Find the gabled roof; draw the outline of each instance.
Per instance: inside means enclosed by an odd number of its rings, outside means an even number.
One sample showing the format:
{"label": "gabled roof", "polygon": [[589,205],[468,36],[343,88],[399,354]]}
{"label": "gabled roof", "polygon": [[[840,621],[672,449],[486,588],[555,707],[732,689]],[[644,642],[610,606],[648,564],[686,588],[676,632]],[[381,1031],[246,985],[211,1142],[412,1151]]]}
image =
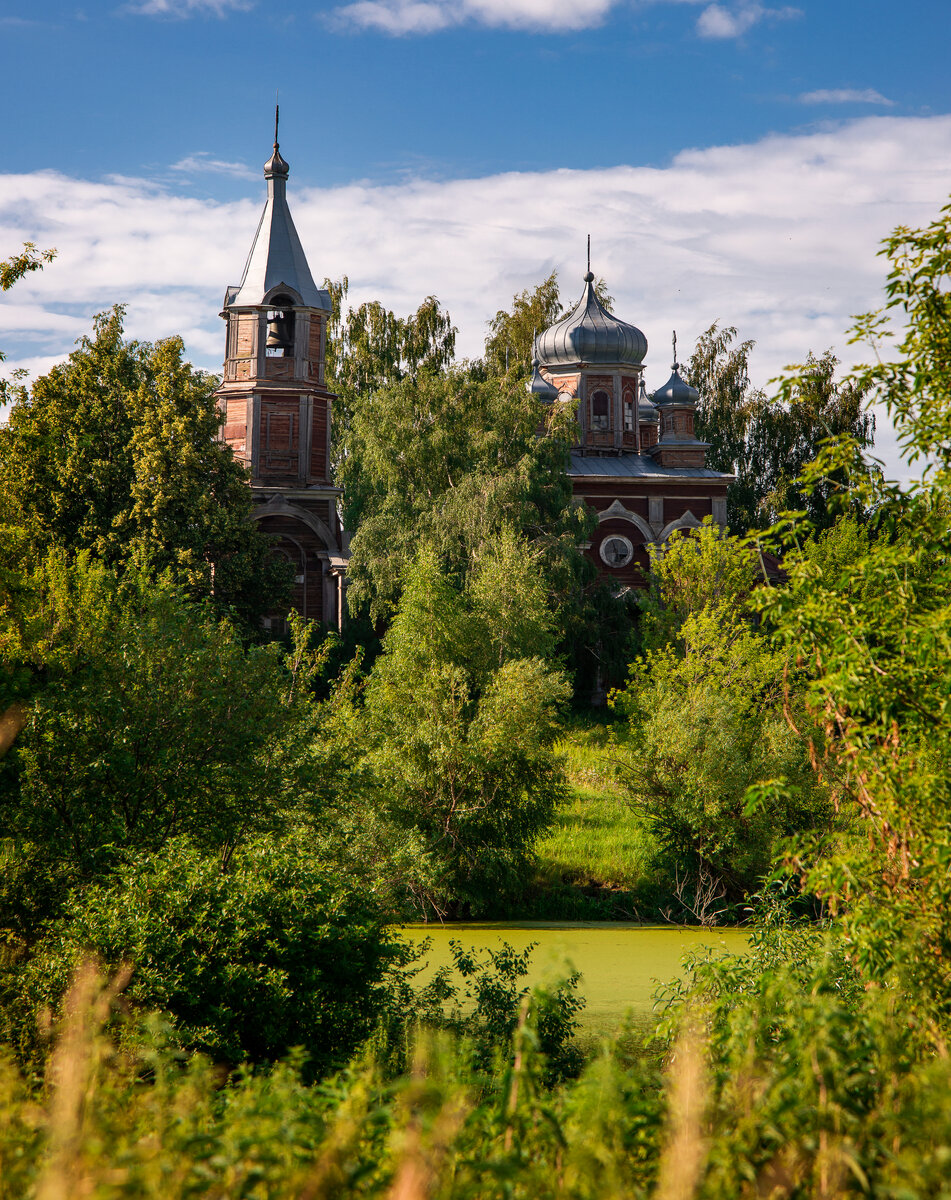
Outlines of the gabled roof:
{"label": "gabled roof", "polygon": [[287,291],[298,305],[331,312],[330,294],[315,284],[286,200],[286,185],[289,169],[275,141],[273,155],[263,169],[268,188],[267,199],[240,284],[227,289],[224,307],[259,306],[269,302],[274,294]]}

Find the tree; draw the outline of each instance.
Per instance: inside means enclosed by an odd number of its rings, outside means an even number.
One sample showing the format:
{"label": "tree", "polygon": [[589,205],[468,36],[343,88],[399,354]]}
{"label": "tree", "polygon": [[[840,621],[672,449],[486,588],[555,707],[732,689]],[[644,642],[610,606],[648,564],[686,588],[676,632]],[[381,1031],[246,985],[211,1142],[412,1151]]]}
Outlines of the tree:
{"label": "tree", "polygon": [[[490,376],[503,377],[511,373],[518,378],[526,378],[532,371],[532,355],[534,338],[559,320],[565,313],[556,271],[552,272],[533,289],[525,289],[513,297],[511,311],[498,310],[490,322],[481,369]],[[608,293],[604,279],[599,278],[593,283],[599,299],[608,311],[612,311],[613,299]]]}
{"label": "tree", "polygon": [[800,481],[807,464],[813,461],[824,444],[831,439],[846,439],[860,452],[872,446],[875,424],[874,416],[866,408],[867,390],[855,379],[836,382],[837,359],[830,349],[820,359],[810,354],[791,386],[780,389],[780,402],[759,413],[748,434],[752,459],[764,463],[760,485],[766,492],[760,502],[760,523],[776,520],[781,512],[803,509],[813,529],[828,529],[845,506],[860,516],[857,497],[847,497],[854,471],[841,468],[828,472],[805,488]]}
{"label": "tree", "polygon": [[[924,465],[922,479],[900,488],[861,468],[860,446],[846,441],[827,446],[806,473],[805,487],[816,486],[837,471],[849,472],[864,504],[876,510],[880,536],[846,554],[799,552],[805,522],[790,516],[781,546],[790,578],[786,586],[761,596],[758,606],[777,631],[777,638],[811,668],[807,703],[825,735],[815,757],[819,771],[832,777],[838,804],[860,821],[865,836],[824,855],[806,844],[789,856],[789,869],[839,916],[855,962],[867,985],[898,989],[904,1018],[945,1037],[951,1025],[951,969],[947,949],[951,942],[951,890],[947,865],[951,854],[951,383],[951,295],[951,204],[928,228],[899,228],[885,241],[883,251],[891,264],[885,310],[859,319],[854,338],[871,341],[877,360],[854,371],[853,387],[890,411],[906,460]],[[784,393],[799,386],[795,373],[784,382]],[[893,328],[896,315],[905,327]]]}
{"label": "tree", "polygon": [[197,597],[209,597],[219,612],[234,614],[250,631],[256,628],[259,616],[279,602],[286,586],[286,571],[269,557],[269,542],[250,521],[252,499],[246,474],[227,446],[217,440],[220,418],[214,397],[215,380],[184,363],[181,338],[169,338],[154,345],[124,340],[121,306],[95,318],[93,338],[83,338],[69,360],[18,392],[6,426],[0,429],[0,483],[13,521],[24,530],[35,555],[57,547],[73,554],[86,549],[109,566],[135,565],[156,577],[165,574]]}
{"label": "tree", "polygon": [[[362,396],[349,433],[349,454],[340,465],[338,477],[345,491],[345,524],[356,531],[352,544],[349,592],[351,611],[366,608],[375,621],[387,618],[398,602],[401,578],[422,545],[431,546],[459,586],[471,566],[503,528],[511,526],[532,548],[557,602],[571,595],[582,557],[577,547],[588,527],[589,515],[573,505],[570,481],[565,473],[565,453],[571,435],[570,416],[559,411],[541,412],[519,381],[478,380],[467,371],[457,369],[440,374],[424,374]],[[547,436],[537,436],[542,423]]]}
{"label": "tree", "polygon": [[333,446],[334,461],[339,465],[350,452],[348,435],[354,412],[364,397],[378,390],[424,374],[437,374],[450,366],[454,357],[457,330],[434,296],[427,296],[412,315],[402,319],[377,300],[365,302],[356,309],[343,310],[350,285],[345,275],[337,282],[325,278],[324,285],[331,294],[332,312],[328,327],[326,350],[326,376],[339,397],[334,409]]}
{"label": "tree", "polygon": [[[802,685],[785,649],[774,648],[752,619],[751,600],[762,572],[755,551],[708,521],[694,535],[676,535],[654,558],[651,592],[644,603],[644,654],[632,665],[629,685],[613,702],[628,719],[623,774],[629,797],[654,836],[664,866],[676,879],[697,891],[702,880],[736,901],[765,876],[778,840],[803,829],[827,828],[831,813],[822,787],[815,782],[807,753]],[[766,780],[781,780],[766,803],[750,804],[750,790]]]}
{"label": "tree", "polygon": [[[29,273],[42,269],[45,264],[50,262],[56,257],[56,249],[49,249],[37,252],[34,242],[25,242],[20,253],[0,262],[0,290],[9,291],[17,281]],[[0,404],[6,400],[9,386],[8,381],[0,379]],[[0,363],[6,360],[4,352],[0,348]]]}
{"label": "tree", "polygon": [[550,748],[556,729],[556,712],[569,695],[566,680],[535,655],[551,646],[551,616],[529,568],[508,582],[510,599],[497,610],[485,604],[486,583],[495,577],[493,565],[483,565],[471,592],[456,590],[432,553],[423,552],[407,573],[402,599],[366,687],[362,725],[364,782],[369,784],[368,805],[385,809],[396,826],[412,831],[422,858],[415,888],[419,901],[438,910],[462,903],[484,912],[523,888],[535,838],[546,827],[564,793],[563,773]]}
{"label": "tree", "polygon": [[501,377],[512,371],[517,377],[528,377],[532,368],[532,347],[535,336],[554,324],[564,313],[556,270],[552,272],[533,289],[526,289],[513,297],[511,311],[499,310],[489,323],[489,335],[486,340],[483,362],[488,373]]}
{"label": "tree", "polygon": [[53,554],[37,567],[18,609],[8,608],[0,625],[0,656],[9,698],[24,700],[27,726],[3,764],[0,836],[31,844],[43,859],[61,865],[67,879],[90,879],[112,868],[125,853],[155,852],[178,835],[226,861],[238,843],[255,831],[280,826],[303,788],[308,705],[275,646],[245,649],[233,627],[216,621],[210,608],[187,601],[179,587],[128,571],[121,579],[85,551],[72,564]]}
{"label": "tree", "polygon": [[[679,646],[650,650],[632,669],[631,683],[614,703],[630,720],[622,777],[631,801],[653,835],[662,863],[673,877],[689,882],[693,889],[706,880],[733,901],[741,899],[764,878],[779,840],[803,830],[828,829],[832,810],[813,776],[804,739],[786,720],[786,709],[803,716],[785,653],[775,650],[728,606],[709,606],[685,619],[679,631]],[[749,790],[763,781],[782,781],[771,791],[768,803],[749,803]]]}
{"label": "tree", "polygon": [[864,409],[864,394],[854,381],[835,381],[837,360],[831,350],[818,359],[810,354],[806,363],[776,400],[771,401],[749,381],[749,359],[754,343],[750,341],[734,344],[737,329],[714,324],[701,335],[686,370],[686,378],[700,393],[696,424],[698,437],[711,444],[706,461],[715,469],[737,475],[728,488],[728,524],[736,533],[771,525],[783,510],[794,508],[807,510],[812,525],[826,529],[835,518],[836,508],[829,503],[833,493],[840,492],[847,482],[841,472],[804,492],[797,483],[806,465],[814,459],[827,438],[849,437],[863,450],[872,445],[875,418]]}
{"label": "tree", "polygon": [[749,612],[748,599],[755,585],[764,581],[764,574],[756,551],[722,530],[708,516],[699,529],[688,534],[675,530],[668,541],[653,551],[648,591],[641,601],[642,614],[641,631],[645,646],[660,649],[676,641],[688,616],[709,612],[741,615]]}
{"label": "tree", "polygon": [[735,345],[736,327],[722,327],[715,321],[699,338],[685,371],[686,380],[699,391],[695,423],[697,437],[710,445],[706,461],[714,469],[735,474],[737,479],[727,487],[728,524],[735,532],[742,533],[756,525],[760,496],[754,467],[749,461],[747,442],[748,430],[754,415],[765,407],[765,395],[752,386],[749,375],[749,357],[755,343],[750,339]]}

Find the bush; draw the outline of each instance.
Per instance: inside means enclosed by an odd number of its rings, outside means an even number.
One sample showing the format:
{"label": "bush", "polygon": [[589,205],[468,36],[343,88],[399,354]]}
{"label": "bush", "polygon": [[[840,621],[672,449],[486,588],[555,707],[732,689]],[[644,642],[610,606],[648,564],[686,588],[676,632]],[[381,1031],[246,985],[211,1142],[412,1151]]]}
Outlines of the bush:
{"label": "bush", "polygon": [[[678,870],[677,885],[687,884],[691,897],[686,906],[701,918],[702,894],[707,892],[707,910],[716,898],[739,900],[768,870],[776,841],[800,831],[829,826],[832,813],[825,791],[814,778],[804,738],[787,720],[787,709],[798,704],[789,692],[786,654],[772,649],[766,639],[725,608],[711,609],[684,618],[677,646],[650,651],[632,668],[632,683],[614,702],[630,720],[622,778],[630,798],[650,830],[661,857]],[[750,803],[750,789],[764,780],[781,781],[757,803]]]}
{"label": "bush", "polygon": [[299,1046],[308,1054],[311,1072],[322,1072],[346,1059],[374,1027],[389,996],[388,970],[409,958],[409,951],[388,931],[374,903],[342,886],[304,853],[263,840],[237,852],[228,871],[179,839],[157,854],[120,869],[109,881],[75,891],[65,913],[21,972],[17,989],[22,1020],[19,1040],[24,1050],[36,1049],[37,1026],[29,1017],[39,1004],[58,1008],[72,973],[84,955],[94,954],[112,970],[130,962],[133,972],[124,996],[135,1010],[162,1010],[171,1016],[182,1044],[226,1063],[273,1061]]}
{"label": "bush", "polygon": [[180,589],[132,571],[121,577],[84,555],[72,562],[52,554],[30,575],[26,597],[0,612],[0,663],[17,679],[27,707],[27,725],[0,768],[4,804],[0,816],[0,836],[28,838],[54,863],[67,864],[87,880],[107,871],[117,849],[158,852],[169,838],[185,835],[207,851],[226,851],[250,831],[274,828],[297,795],[293,782],[306,756],[301,748],[302,710],[277,646],[245,648],[232,626],[214,621],[210,607],[189,602]]}

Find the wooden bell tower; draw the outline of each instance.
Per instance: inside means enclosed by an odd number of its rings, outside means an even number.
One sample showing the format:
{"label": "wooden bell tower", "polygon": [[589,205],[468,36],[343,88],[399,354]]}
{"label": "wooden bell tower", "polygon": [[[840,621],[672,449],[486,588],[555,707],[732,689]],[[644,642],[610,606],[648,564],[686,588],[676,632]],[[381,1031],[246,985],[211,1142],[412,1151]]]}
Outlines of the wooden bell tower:
{"label": "wooden bell tower", "polygon": [[[273,153],[264,168],[268,196],[240,284],[227,289],[221,315],[228,324],[223,379],[217,393],[224,420],[222,436],[249,470],[255,502],[254,520],[277,539],[274,553],[287,559],[294,568],[293,606],[305,617],[340,627],[343,619],[347,548],[338,513],[340,490],[333,485],[330,461],[330,435],[333,395],[325,384],[325,341],[331,306],[330,294],[315,285],[285,198],[289,166],[279,152],[277,112]],[[272,614],[267,623],[282,627],[285,614]]]}

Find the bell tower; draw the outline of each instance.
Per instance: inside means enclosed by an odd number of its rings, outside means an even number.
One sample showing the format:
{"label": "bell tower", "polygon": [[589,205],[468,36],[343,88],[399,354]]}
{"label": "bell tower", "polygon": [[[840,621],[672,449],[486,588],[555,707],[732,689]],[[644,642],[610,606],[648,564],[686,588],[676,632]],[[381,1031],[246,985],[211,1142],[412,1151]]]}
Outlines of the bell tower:
{"label": "bell tower", "polygon": [[[332,395],[325,382],[326,329],[331,310],[330,293],[316,287],[287,203],[286,188],[290,168],[279,151],[277,109],[273,152],[264,169],[268,195],[240,284],[227,289],[221,314],[226,323],[226,348],[222,382],[217,393],[224,420],[222,436],[250,472],[255,504],[253,519],[277,539],[274,552],[292,563],[295,580],[291,603],[304,617],[339,626],[342,622],[347,553],[337,507],[341,491],[332,484],[330,457]],[[282,627],[283,614],[274,614],[268,621]]]}

